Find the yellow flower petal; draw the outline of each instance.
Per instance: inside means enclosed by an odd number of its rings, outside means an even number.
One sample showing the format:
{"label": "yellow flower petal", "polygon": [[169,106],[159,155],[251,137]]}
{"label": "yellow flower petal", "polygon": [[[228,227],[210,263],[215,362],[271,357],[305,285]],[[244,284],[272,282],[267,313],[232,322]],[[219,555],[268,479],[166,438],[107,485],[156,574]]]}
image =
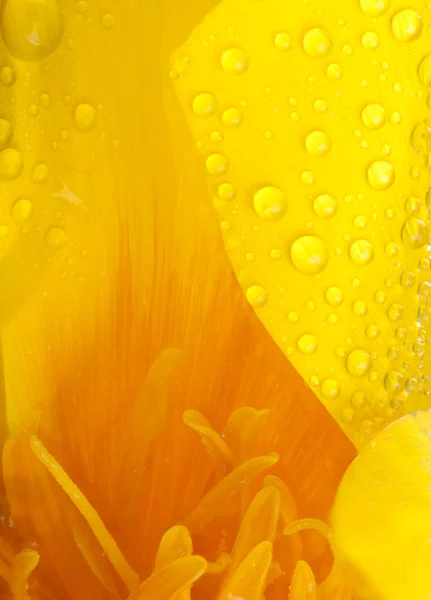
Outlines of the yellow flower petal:
{"label": "yellow flower petal", "polygon": [[[430,311],[427,190],[430,185],[431,141],[428,111],[431,64],[428,41],[429,9],[419,0],[408,8],[399,0],[384,4],[371,1],[340,3],[296,3],[294,7],[282,0],[255,2],[225,0],[205,18],[171,60],[177,76],[174,84],[209,174],[210,189],[229,256],[246,297],[274,339],[356,445],[361,446],[389,422],[410,411],[428,406],[429,381],[425,375]],[[208,110],[195,110],[197,98]]]}

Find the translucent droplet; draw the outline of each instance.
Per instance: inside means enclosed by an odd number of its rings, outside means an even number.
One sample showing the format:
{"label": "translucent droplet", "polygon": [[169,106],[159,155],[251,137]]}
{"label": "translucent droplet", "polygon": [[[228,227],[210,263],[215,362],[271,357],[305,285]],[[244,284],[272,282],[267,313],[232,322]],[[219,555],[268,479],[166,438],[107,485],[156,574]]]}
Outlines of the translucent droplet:
{"label": "translucent droplet", "polygon": [[330,306],[335,307],[340,306],[344,300],[344,296],[343,292],[338,286],[332,286],[327,289],[325,293],[325,297],[327,302]]}
{"label": "translucent droplet", "polygon": [[223,141],[224,137],[223,133],[217,130],[216,130],[212,132],[211,131],[210,138],[213,143],[220,143]]}
{"label": "translucent droplet", "polygon": [[201,93],[195,97],[192,104],[192,108],[193,112],[196,116],[205,118],[213,116],[217,111],[217,107],[218,107],[216,98],[212,94],[208,93]]}
{"label": "translucent droplet", "polygon": [[386,118],[385,113],[385,109],[381,105],[377,104],[369,104],[363,109],[362,114],[362,121],[365,126],[370,129],[374,130],[378,129],[384,125]]}
{"label": "translucent droplet", "polygon": [[64,26],[62,10],[57,0],[3,0],[2,7],[1,29],[4,42],[13,56],[21,60],[32,61],[43,59],[50,55],[58,46],[62,38]]}
{"label": "translucent droplet", "polygon": [[272,249],[270,252],[270,256],[273,260],[277,260],[281,259],[282,255],[282,252],[278,249]]}
{"label": "translucent droplet", "polygon": [[297,312],[293,311],[291,312],[289,312],[288,317],[289,322],[293,324],[297,323],[299,320],[299,316]]}
{"label": "translucent droplet", "polygon": [[384,382],[385,389],[389,392],[393,393],[394,392],[398,392],[402,390],[404,386],[404,376],[400,373],[396,371],[392,370],[385,375]]}
{"label": "translucent droplet", "polygon": [[381,41],[379,36],[376,32],[370,31],[365,33],[364,33],[361,39],[362,44],[365,50],[373,50],[377,49],[380,45]]}
{"label": "translucent droplet", "polygon": [[309,187],[315,184],[315,179],[314,174],[310,171],[304,171],[303,173],[302,171],[300,178],[301,178],[301,182],[304,186]]}
{"label": "translucent droplet", "polygon": [[327,320],[330,325],[334,325],[338,323],[338,316],[335,314],[330,314],[329,316],[328,314]]}
{"label": "translucent droplet", "polygon": [[11,124],[7,119],[1,118],[0,119],[0,146],[3,146],[8,143],[12,135],[12,128]]}
{"label": "translucent droplet", "polygon": [[74,118],[75,124],[78,130],[83,133],[91,131],[95,127],[97,114],[95,108],[88,104],[84,103],[78,105],[75,109],[74,114]]}
{"label": "translucent droplet", "polygon": [[206,168],[208,173],[213,176],[222,175],[227,172],[228,166],[228,161],[226,157],[222,154],[218,153],[214,153],[209,156],[206,160]]}
{"label": "translucent droplet", "polygon": [[352,376],[357,377],[361,377],[367,374],[371,367],[371,359],[370,354],[366,351],[362,349],[357,349],[350,352],[347,358],[346,365],[349,372]]}
{"label": "translucent droplet", "polygon": [[240,75],[246,72],[249,66],[249,58],[247,53],[243,50],[239,48],[232,48],[224,51],[221,57],[221,64],[224,71],[229,74],[234,75]]}
{"label": "translucent droplet", "polygon": [[406,271],[401,274],[400,281],[401,286],[405,289],[410,289],[415,285],[416,281],[416,277],[414,273],[410,271]]}
{"label": "translucent droplet", "polygon": [[312,132],[307,136],[305,144],[307,150],[310,155],[316,157],[320,157],[324,156],[330,152],[331,146],[331,140],[329,136],[326,132],[316,130]]}
{"label": "translucent droplet", "polygon": [[353,221],[353,225],[358,228],[365,228],[368,222],[367,218],[364,216],[360,215],[360,216],[355,217]]}
{"label": "translucent droplet", "polygon": [[387,312],[388,316],[388,318],[392,321],[396,321],[400,320],[403,316],[404,314],[404,310],[402,306],[398,304],[394,303],[394,304],[390,305]]}
{"label": "translucent droplet", "polygon": [[374,256],[374,250],[372,244],[366,240],[362,239],[356,241],[350,246],[350,250],[349,252],[351,260],[356,264],[361,266],[368,265],[372,260]]}
{"label": "translucent droplet", "polygon": [[60,248],[65,245],[67,238],[66,234],[63,228],[57,227],[53,227],[46,232],[45,236],[45,240],[48,247],[55,249]]}
{"label": "translucent droplet", "polygon": [[323,397],[327,399],[335,399],[339,396],[340,392],[340,385],[336,380],[332,379],[327,379],[322,382],[321,388],[321,392]]}
{"label": "translucent droplet", "polygon": [[351,402],[352,406],[355,408],[360,408],[366,404],[367,399],[366,395],[362,392],[355,392],[352,397]]}
{"label": "translucent droplet", "polygon": [[102,25],[105,30],[109,30],[113,28],[115,24],[115,20],[114,16],[110,13],[106,13],[102,15],[101,21]]}
{"label": "translucent droplet", "polygon": [[381,305],[385,303],[387,299],[387,295],[383,290],[379,290],[375,293],[374,298],[374,299],[376,303]]}
{"label": "translucent droplet", "polygon": [[47,179],[48,173],[48,169],[46,164],[44,163],[38,163],[33,169],[32,174],[32,178],[33,182],[39,184],[44,183]]}
{"label": "translucent droplet", "polygon": [[5,180],[10,181],[16,179],[20,174],[22,170],[23,166],[21,155],[19,151],[13,148],[6,148],[0,152],[0,180]]}
{"label": "translucent droplet", "polygon": [[16,201],[13,205],[11,210],[11,214],[13,218],[17,221],[22,222],[28,221],[32,217],[33,211],[33,207],[31,201],[25,198],[21,198]]}
{"label": "translucent droplet", "polygon": [[13,68],[8,66],[5,66],[1,68],[0,73],[0,83],[5,87],[9,87],[13,85],[15,83],[16,79],[16,74],[14,69]]}
{"label": "translucent droplet", "polygon": [[334,63],[329,65],[326,72],[327,74],[328,79],[332,81],[336,81],[341,79],[343,74],[343,70],[341,66],[341,65]]}
{"label": "translucent droplet", "polygon": [[411,42],[419,38],[422,32],[423,26],[421,17],[417,12],[412,9],[404,9],[395,14],[395,15],[392,19],[392,31],[395,38],[401,42]]}
{"label": "translucent droplet", "polygon": [[382,15],[387,12],[390,6],[390,0],[360,0],[360,6],[364,14],[371,17],[377,17]]}
{"label": "translucent droplet", "polygon": [[290,35],[286,32],[280,32],[275,36],[274,41],[275,45],[279,50],[283,51],[287,51],[291,49],[292,44],[292,40]]}
{"label": "translucent droplet", "polygon": [[328,34],[325,30],[319,28],[315,28],[308,31],[305,35],[303,41],[303,46],[306,53],[313,58],[323,58],[329,55],[332,49],[332,42]]}
{"label": "translucent droplet", "polygon": [[431,86],[431,55],[429,54],[422,60],[419,66],[418,73],[419,79],[422,85],[429,87]]}
{"label": "translucent droplet", "polygon": [[367,303],[361,300],[357,300],[353,305],[352,309],[355,316],[359,317],[363,317],[367,315],[368,311],[368,308]]}
{"label": "translucent droplet", "polygon": [[236,108],[229,108],[223,112],[222,118],[223,124],[227,127],[232,128],[236,128],[241,124],[242,120],[242,114],[240,110]]}
{"label": "translucent droplet", "polygon": [[328,109],[328,104],[326,100],[322,99],[317,99],[314,103],[314,107],[315,111],[321,113],[325,113]]}
{"label": "translucent droplet", "polygon": [[298,348],[301,353],[308,355],[314,354],[317,349],[317,342],[314,336],[310,334],[303,334],[299,339],[297,343]]}
{"label": "translucent droplet", "polygon": [[263,219],[269,221],[278,221],[285,215],[287,208],[287,202],[284,193],[279,188],[271,186],[267,186],[258,190],[254,195],[253,202],[256,213]]}
{"label": "translucent droplet", "polygon": [[376,161],[369,166],[367,173],[367,178],[370,185],[373,189],[380,191],[387,190],[394,184],[395,180],[395,172],[393,166],[389,162],[385,161]]}
{"label": "translucent droplet", "polygon": [[366,330],[366,334],[369,339],[376,339],[379,335],[380,331],[377,325],[369,325]]}
{"label": "translucent droplet", "polygon": [[390,116],[390,120],[391,124],[398,124],[401,122],[402,118],[400,113],[398,112],[392,112]]}
{"label": "translucent droplet", "polygon": [[385,247],[385,253],[388,258],[392,258],[397,256],[399,252],[399,248],[397,244],[394,242],[388,242]]}
{"label": "translucent droplet", "polygon": [[326,246],[322,240],[315,236],[303,236],[294,241],[291,247],[291,259],[298,271],[307,275],[315,275],[323,271],[328,261],[328,252]]}
{"label": "translucent droplet", "polygon": [[246,297],[251,306],[255,308],[259,308],[265,306],[268,300],[268,293],[266,289],[259,285],[252,285],[247,289],[246,293]]}
{"label": "translucent droplet", "polygon": [[411,216],[420,212],[421,208],[421,203],[419,198],[412,196],[407,199],[404,206],[406,214],[409,216]]}
{"label": "translucent droplet", "polygon": [[235,198],[236,194],[233,185],[229,183],[223,183],[225,184],[221,184],[218,188],[218,195],[221,200],[227,201],[231,201]]}
{"label": "translucent droplet", "polygon": [[427,226],[424,222],[416,218],[409,218],[405,223],[402,230],[402,239],[405,246],[412,249],[417,249],[422,247],[428,242],[429,234]]}
{"label": "translucent droplet", "polygon": [[327,194],[323,194],[314,199],[313,205],[314,213],[321,218],[327,219],[333,217],[337,210],[337,204],[336,200]]}
{"label": "translucent droplet", "polygon": [[351,423],[355,420],[356,414],[352,407],[348,407],[344,409],[343,409],[341,413],[342,420],[346,423],[350,424]]}

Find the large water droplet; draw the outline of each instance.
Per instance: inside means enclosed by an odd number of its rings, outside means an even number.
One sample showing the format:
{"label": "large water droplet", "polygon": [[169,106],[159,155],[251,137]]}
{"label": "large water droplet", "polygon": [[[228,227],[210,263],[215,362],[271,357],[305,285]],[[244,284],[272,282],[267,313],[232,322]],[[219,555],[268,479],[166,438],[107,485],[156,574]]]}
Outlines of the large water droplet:
{"label": "large water droplet", "polygon": [[332,42],[328,34],[325,30],[319,28],[315,28],[308,31],[305,35],[303,41],[303,46],[306,53],[313,58],[323,58],[329,55],[332,49]]}
{"label": "large water droplet", "polygon": [[402,239],[405,246],[412,249],[417,249],[423,246],[428,242],[429,234],[427,226],[424,222],[416,218],[409,218],[405,223],[402,230]]}
{"label": "large water droplet", "polygon": [[321,218],[329,219],[335,215],[337,208],[337,203],[335,199],[327,194],[323,194],[314,199],[313,205],[314,213]]}
{"label": "large water droplet", "polygon": [[389,189],[394,183],[395,179],[395,172],[393,166],[389,162],[385,161],[376,161],[369,166],[367,173],[367,178],[370,185],[373,189],[381,191]]}
{"label": "large water droplet", "polygon": [[377,104],[369,104],[363,109],[362,114],[362,121],[365,126],[370,129],[376,130],[383,126],[385,122],[385,110],[381,105]]}
{"label": "large water droplet", "polygon": [[331,146],[331,140],[329,136],[326,132],[317,130],[312,132],[307,136],[305,144],[307,150],[310,155],[316,157],[320,157],[324,156],[330,152]]}
{"label": "large water droplet", "polygon": [[239,48],[231,48],[224,51],[221,57],[221,64],[224,71],[229,74],[234,75],[240,75],[246,72],[249,66],[249,58],[247,53],[243,50]]}
{"label": "large water droplet", "polygon": [[369,353],[362,349],[356,349],[349,353],[346,363],[347,368],[350,374],[355,377],[361,377],[367,374],[367,373],[371,367],[371,358]]}
{"label": "large water droplet", "polygon": [[57,0],[4,0],[2,4],[1,23],[1,29],[4,41],[12,55],[19,59],[30,61],[40,60],[50,55],[58,46],[62,38],[64,25],[62,10]]}
{"label": "large water droplet", "polygon": [[291,36],[286,32],[280,32],[275,36],[274,41],[275,45],[279,50],[283,51],[287,51],[291,49],[292,43]]}
{"label": "large water droplet", "polygon": [[254,195],[253,202],[256,213],[263,219],[269,221],[278,221],[283,217],[287,209],[287,202],[284,193],[279,188],[272,186],[267,186],[258,190]]}
{"label": "large water droplet", "polygon": [[291,259],[296,268],[302,273],[309,275],[315,275],[323,271],[328,261],[328,252],[326,246],[322,240],[315,236],[303,236],[294,241],[291,247]]}
{"label": "large water droplet", "polygon": [[13,218],[17,221],[22,222],[28,221],[31,217],[33,213],[33,207],[31,201],[25,198],[21,198],[16,201],[13,205],[11,210],[11,214]]}
{"label": "large water droplet", "polygon": [[228,183],[224,183],[219,186],[218,191],[218,195],[221,200],[227,201],[231,201],[235,198],[236,194],[236,193],[232,184]]}
{"label": "large water droplet", "polygon": [[377,17],[383,15],[389,9],[390,5],[390,0],[360,0],[360,5],[361,9],[365,15],[372,17]]}
{"label": "large water droplet", "polygon": [[331,286],[326,290],[325,297],[328,304],[333,307],[339,306],[343,303],[344,299],[344,295],[342,289],[336,286]]}
{"label": "large water droplet", "polygon": [[247,289],[246,293],[246,297],[251,306],[255,308],[263,307],[267,303],[268,299],[268,293],[266,289],[259,285],[252,285]]}
{"label": "large water droplet", "polygon": [[421,17],[417,12],[412,9],[404,9],[395,14],[392,20],[392,31],[395,38],[401,42],[411,42],[419,38],[422,32],[423,25]]}
{"label": "large water droplet", "polygon": [[327,379],[322,383],[321,390],[322,396],[327,399],[335,399],[339,396],[340,392],[340,385],[336,380],[332,379]]}
{"label": "large water droplet", "polygon": [[206,168],[209,174],[214,176],[223,175],[227,171],[228,167],[228,161],[226,157],[222,154],[218,153],[214,153],[209,156],[206,161]]}
{"label": "large water droplet", "polygon": [[227,127],[232,128],[236,128],[241,124],[242,120],[242,115],[241,111],[237,108],[232,107],[224,111],[222,117],[223,124]]}
{"label": "large water droplet", "polygon": [[301,353],[308,355],[314,354],[317,349],[317,343],[316,339],[313,335],[309,334],[303,334],[299,339],[297,343],[298,348]]}
{"label": "large water droplet", "polygon": [[38,163],[33,169],[32,174],[32,178],[33,182],[39,184],[43,183],[47,180],[48,172],[48,168],[46,164],[44,163]]}
{"label": "large water droplet", "polygon": [[10,181],[16,179],[22,171],[23,165],[21,155],[19,151],[13,148],[6,148],[0,152],[0,180],[6,180]]}
{"label": "large water droplet", "polygon": [[201,93],[194,98],[192,105],[192,109],[195,115],[199,117],[210,117],[214,115],[217,111],[217,100],[212,94],[208,93]]}
{"label": "large water droplet", "polygon": [[90,131],[94,128],[96,123],[97,113],[95,108],[89,104],[84,103],[79,105],[75,108],[74,115],[74,119],[77,129],[81,132],[85,133]]}
{"label": "large water droplet", "polygon": [[355,241],[350,247],[350,251],[349,252],[351,260],[356,264],[361,266],[368,265],[374,257],[374,250],[372,244],[366,240],[363,239]]}

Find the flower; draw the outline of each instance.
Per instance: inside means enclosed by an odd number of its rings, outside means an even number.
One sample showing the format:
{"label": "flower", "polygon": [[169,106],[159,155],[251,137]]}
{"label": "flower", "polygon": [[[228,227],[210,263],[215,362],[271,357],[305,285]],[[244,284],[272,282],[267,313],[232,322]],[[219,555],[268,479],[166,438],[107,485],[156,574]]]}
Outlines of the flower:
{"label": "flower", "polygon": [[[427,316],[427,227],[423,194],[426,178],[428,128],[423,109],[424,89],[429,83],[421,14],[377,0],[346,5],[344,19],[335,7],[316,10],[302,5],[297,15],[279,0],[225,0],[212,12],[213,2],[102,2],[43,0],[4,0],[0,12],[4,58],[0,68],[3,112],[0,119],[0,178],[2,182],[0,269],[3,292],[0,310],[5,411],[0,567],[2,597],[15,600],[78,599],[180,600],[206,598],[229,600],[351,598],[352,587],[396,600],[388,571],[377,572],[359,543],[346,541],[364,488],[356,485],[355,468],[364,473],[362,485],[372,491],[381,456],[366,447],[348,469],[335,503],[334,534],[326,522],[340,479],[356,452],[336,421],[360,448],[387,422],[423,405],[411,392],[424,389],[425,340],[421,335]],[[194,142],[203,153],[227,250],[226,255],[208,200],[208,189]],[[415,517],[427,479],[419,477],[418,492],[405,515]],[[368,548],[373,544],[374,515],[363,511]],[[409,290],[420,281],[418,331],[412,325],[417,303]],[[359,117],[339,91],[356,105],[369,93]],[[411,134],[410,114],[417,118],[411,150],[404,142]],[[401,373],[405,338],[412,362]],[[368,82],[367,52],[377,52]],[[314,391],[307,389],[284,354],[289,357]],[[405,445],[391,452],[396,459],[412,441],[408,431]],[[346,141],[346,125],[352,118],[352,141]],[[413,84],[408,60],[419,68]],[[314,225],[310,205],[325,227]],[[391,494],[377,506],[393,506]],[[349,169],[349,177],[340,176],[340,164]],[[244,292],[239,291],[228,256]],[[401,429],[412,420],[395,422]],[[403,163],[411,165],[409,180]]]}

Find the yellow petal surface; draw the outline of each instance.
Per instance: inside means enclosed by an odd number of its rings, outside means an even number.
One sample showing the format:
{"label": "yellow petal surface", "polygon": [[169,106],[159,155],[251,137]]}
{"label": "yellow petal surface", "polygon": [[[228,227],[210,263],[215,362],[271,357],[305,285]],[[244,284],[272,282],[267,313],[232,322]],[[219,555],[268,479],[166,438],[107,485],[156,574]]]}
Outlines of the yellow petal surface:
{"label": "yellow petal surface", "polygon": [[225,0],[204,19],[172,59],[176,90],[200,151],[227,251],[245,295],[273,338],[356,445],[360,447],[389,422],[410,411],[428,406],[429,383],[426,374],[430,309],[427,191],[430,184],[431,136],[428,122],[431,73],[428,33],[431,16],[426,0],[412,2],[367,0],[343,2],[264,0]]}

